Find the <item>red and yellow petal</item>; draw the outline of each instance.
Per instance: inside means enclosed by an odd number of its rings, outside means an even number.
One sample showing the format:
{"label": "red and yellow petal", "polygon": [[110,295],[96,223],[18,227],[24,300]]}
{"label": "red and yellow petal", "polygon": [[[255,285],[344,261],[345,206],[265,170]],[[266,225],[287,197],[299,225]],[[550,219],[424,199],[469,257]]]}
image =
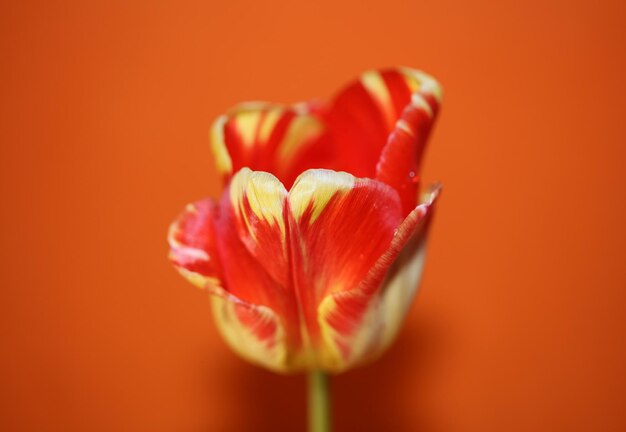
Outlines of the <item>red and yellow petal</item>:
{"label": "red and yellow petal", "polygon": [[284,326],[277,314],[267,306],[250,304],[219,288],[210,289],[213,315],[221,334],[232,349],[244,358],[251,362],[268,368],[277,372],[285,372],[290,371],[292,367],[289,357],[289,347],[285,332]]}
{"label": "red and yellow petal", "polygon": [[287,198],[287,191],[279,180],[271,174],[264,172],[252,171],[247,168],[243,168],[233,178],[228,191],[221,203],[225,218],[232,211],[232,225],[236,231],[239,239],[246,247],[248,251],[270,275],[277,283],[286,286],[288,282],[288,261],[287,238],[285,219],[285,205]]}
{"label": "red and yellow petal", "polygon": [[[400,115],[393,128],[381,153],[376,169],[376,178],[395,188],[400,195],[403,205],[404,213],[408,214],[415,206],[420,182],[420,169],[421,161],[429,134],[437,114],[441,95],[441,90],[437,82],[429,76],[423,73],[407,69],[401,69],[402,77],[407,87],[402,96],[396,97],[398,109],[404,102],[403,110],[397,111]],[[408,103],[404,103],[407,96],[410,96]],[[396,86],[396,90],[401,87]]]}
{"label": "red and yellow petal", "polygon": [[[189,204],[169,229],[170,258],[178,271],[195,285],[207,289],[210,294],[214,318],[227,343],[244,358],[278,372],[288,372],[295,368],[301,368],[299,357],[290,352],[299,350],[299,342],[292,339],[284,327],[293,324],[271,308],[269,302],[259,294],[276,291],[280,286],[250,253],[237,234],[233,209],[228,202],[224,205],[224,200],[218,205],[208,198],[193,204]],[[262,238],[261,228],[255,233]],[[226,194],[226,201],[230,201],[230,195]]]}
{"label": "red and yellow petal", "polygon": [[221,260],[224,284],[228,292],[247,303],[271,308],[279,318],[285,329],[285,338],[291,348],[298,349],[302,346],[298,305],[291,286],[287,232],[285,219],[287,192],[278,179],[268,173],[251,171],[245,167],[234,176],[220,203],[220,211],[216,223],[216,229]]}
{"label": "red and yellow petal", "polygon": [[256,171],[266,171],[274,174],[288,185],[295,178],[294,167],[302,165],[302,155],[324,135],[325,127],[323,108],[317,103],[304,103],[288,106],[258,102],[240,105],[215,121],[210,134],[211,145],[218,170],[227,182],[231,176],[242,168],[248,167]]}
{"label": "red and yellow petal", "polygon": [[198,287],[204,287],[208,284],[215,286],[221,286],[221,269],[217,248],[214,221],[217,206],[211,199],[205,199],[192,204],[189,204],[179,216],[170,226],[168,234],[168,241],[170,248],[169,258],[180,273]]}
{"label": "red and yellow petal", "polygon": [[440,187],[436,187],[431,192],[426,202],[413,210],[398,228],[387,250],[382,254],[356,289],[332,293],[324,298],[319,305],[318,316],[321,333],[324,342],[328,369],[338,372],[359,363],[365,362],[378,356],[394,339],[404,319],[418,287],[424,262],[427,233]]}
{"label": "red and yellow petal", "polygon": [[301,311],[308,340],[318,355],[324,357],[323,346],[319,347],[320,337],[317,308],[321,299],[332,293],[355,289],[378,259],[388,247],[401,220],[401,206],[396,192],[383,183],[368,179],[359,179],[347,173],[324,170],[309,170],[298,178],[289,193],[289,230],[293,287]]}
{"label": "red and yellow petal", "polygon": [[421,72],[405,68],[365,72],[357,81],[352,83],[339,93],[331,105],[329,116],[329,131],[338,153],[338,167],[360,177],[377,178],[398,190],[403,204],[405,216],[417,204],[419,165],[428,134],[436,116],[441,95],[441,90],[437,82],[431,77]]}

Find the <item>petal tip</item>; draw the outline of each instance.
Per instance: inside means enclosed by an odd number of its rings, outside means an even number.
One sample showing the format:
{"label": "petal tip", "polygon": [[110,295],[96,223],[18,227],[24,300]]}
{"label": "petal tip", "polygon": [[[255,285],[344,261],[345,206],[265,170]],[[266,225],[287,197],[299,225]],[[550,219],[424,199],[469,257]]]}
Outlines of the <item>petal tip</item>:
{"label": "petal tip", "polygon": [[441,194],[443,190],[443,185],[440,181],[436,181],[430,185],[425,193],[422,201],[424,204],[431,205],[436,201]]}
{"label": "petal tip", "polygon": [[441,85],[434,77],[427,73],[420,70],[407,67],[400,67],[399,70],[404,74],[416,80],[419,85],[419,91],[425,93],[432,94],[439,105],[442,101],[443,95],[443,89]]}

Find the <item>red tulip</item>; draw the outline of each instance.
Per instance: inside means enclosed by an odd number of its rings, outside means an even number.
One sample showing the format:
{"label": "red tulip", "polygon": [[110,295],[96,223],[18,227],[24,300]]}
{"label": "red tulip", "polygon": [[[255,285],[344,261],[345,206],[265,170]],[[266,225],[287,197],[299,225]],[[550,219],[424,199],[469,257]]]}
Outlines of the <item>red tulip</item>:
{"label": "red tulip", "polygon": [[416,291],[423,267],[426,235],[439,188],[433,187],[422,202],[418,202],[420,164],[426,141],[439,107],[441,88],[433,78],[419,71],[404,68],[369,72],[342,90],[328,105],[312,102],[288,106],[265,103],[243,104],[216,121],[211,132],[211,146],[226,186],[220,200],[205,199],[189,205],[169,229],[170,259],[183,276],[210,293],[214,316],[228,344],[246,359],[278,372],[318,371],[339,372],[376,357],[390,344],[402,323]]}

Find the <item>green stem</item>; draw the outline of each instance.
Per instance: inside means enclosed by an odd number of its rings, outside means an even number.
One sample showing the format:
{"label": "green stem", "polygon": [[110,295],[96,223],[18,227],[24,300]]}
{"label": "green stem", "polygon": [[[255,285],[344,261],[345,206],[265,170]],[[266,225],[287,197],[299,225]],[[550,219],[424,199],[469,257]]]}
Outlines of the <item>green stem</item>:
{"label": "green stem", "polygon": [[328,384],[329,379],[327,374],[321,371],[312,371],[308,377],[308,408],[309,432],[330,432],[330,398]]}

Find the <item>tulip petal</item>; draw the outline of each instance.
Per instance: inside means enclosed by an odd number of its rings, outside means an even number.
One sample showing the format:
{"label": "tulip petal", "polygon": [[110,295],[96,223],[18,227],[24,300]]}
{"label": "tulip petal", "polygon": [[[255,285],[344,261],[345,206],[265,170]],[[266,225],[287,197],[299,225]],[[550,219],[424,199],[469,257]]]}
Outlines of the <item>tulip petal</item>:
{"label": "tulip petal", "polygon": [[178,271],[195,285],[202,288],[209,284],[213,286],[221,286],[221,272],[216,243],[214,220],[216,212],[216,205],[211,199],[204,199],[193,204],[189,204],[176,220],[171,224],[168,234],[168,240],[170,247],[170,259]]}
{"label": "tulip petal", "polygon": [[[211,130],[211,146],[215,157],[217,168],[227,182],[232,175],[245,166],[254,170],[271,172],[289,186],[302,169],[302,164],[318,164],[317,159],[325,157],[322,150],[331,146],[315,145],[316,149],[314,153],[307,151],[323,137],[326,125],[323,120],[323,110],[320,104],[314,102],[297,104],[290,107],[276,104],[259,102],[242,104],[216,120]],[[302,157],[306,153],[309,157]]]}
{"label": "tulip petal", "polygon": [[[233,178],[229,188],[229,192],[222,201],[223,219],[227,217],[227,212],[232,211],[232,220],[227,220],[227,225],[233,224],[238,236],[249,252],[270,275],[277,282],[283,285],[287,285],[288,274],[287,267],[288,255],[286,240],[287,236],[285,222],[284,209],[287,196],[287,191],[279,180],[269,173],[253,171],[247,168],[243,168]],[[226,232],[230,227],[222,226]]]}
{"label": "tulip petal", "polygon": [[268,173],[252,171],[245,167],[234,176],[220,203],[220,209],[216,224],[217,241],[221,259],[224,285],[229,294],[248,304],[271,309],[284,329],[284,340],[289,352],[289,362],[295,361],[290,352],[299,350],[302,346],[298,305],[291,286],[287,232],[285,219],[287,192],[278,179]]}
{"label": "tulip petal", "polygon": [[306,171],[298,178],[289,193],[289,230],[294,290],[300,304],[309,340],[315,345],[319,339],[319,329],[317,309],[320,300],[328,294],[355,289],[388,246],[401,219],[401,206],[396,191],[384,184],[374,180],[357,178],[347,173],[319,169]]}
{"label": "tulip petal", "polygon": [[[185,209],[170,227],[168,237],[170,248],[170,259],[179,272],[196,286],[206,289],[211,296],[211,301],[214,317],[221,332],[230,346],[244,357],[251,361],[277,371],[288,370],[288,345],[283,323],[278,315],[268,306],[247,302],[228,291],[230,287],[248,287],[251,279],[255,285],[251,288],[262,286],[271,290],[275,284],[254,259],[249,254],[237,237],[225,239],[233,230],[223,230],[225,225],[221,207],[208,198],[189,205]],[[219,245],[222,239],[229,242],[229,247],[221,251]],[[234,271],[242,277],[236,278],[229,274],[225,274],[223,270]],[[237,260],[234,266],[226,264],[223,257],[231,262],[235,255]],[[242,265],[241,269],[237,269],[237,264]],[[234,254],[233,250],[239,250],[238,254]]]}
{"label": "tulip petal", "polygon": [[407,313],[418,287],[424,262],[426,238],[436,199],[439,193],[438,185],[431,192],[427,202],[416,207],[406,218],[398,228],[387,250],[380,256],[367,275],[355,289],[331,293],[322,300],[318,310],[321,333],[328,350],[334,353],[334,362],[329,365],[336,372],[346,369],[357,363],[365,362],[376,357],[393,341]]}
{"label": "tulip petal", "polygon": [[[386,88],[379,73],[374,71],[363,74],[360,79],[350,84],[338,94],[331,103],[331,107],[328,119],[329,132],[337,148],[341,164],[340,168],[359,177],[375,178],[375,166],[390,131],[389,116],[393,114],[388,107],[380,102],[384,97],[377,97],[378,93],[386,94]],[[383,89],[377,93],[376,88]]]}
{"label": "tulip petal", "polygon": [[340,169],[346,170],[358,177],[376,178],[394,187],[400,194],[403,204],[405,216],[416,205],[418,185],[417,177],[419,165],[429,130],[435,118],[441,94],[441,90],[437,82],[431,77],[421,72],[405,68],[378,70],[367,72],[340,92],[332,102],[328,120],[330,133],[337,148]]}
{"label": "tulip petal", "polygon": [[404,213],[408,214],[415,206],[420,182],[420,166],[426,143],[437,113],[441,95],[441,90],[437,82],[432,78],[420,72],[403,68],[402,72],[410,94],[410,100],[399,113],[401,113],[392,130],[380,156],[376,169],[376,178],[395,188],[400,195],[403,205]]}
{"label": "tulip petal", "polygon": [[288,347],[284,327],[276,313],[267,306],[250,304],[219,288],[210,289],[213,315],[221,333],[231,348],[249,361],[261,365],[278,372],[283,372],[289,370],[288,357]]}

